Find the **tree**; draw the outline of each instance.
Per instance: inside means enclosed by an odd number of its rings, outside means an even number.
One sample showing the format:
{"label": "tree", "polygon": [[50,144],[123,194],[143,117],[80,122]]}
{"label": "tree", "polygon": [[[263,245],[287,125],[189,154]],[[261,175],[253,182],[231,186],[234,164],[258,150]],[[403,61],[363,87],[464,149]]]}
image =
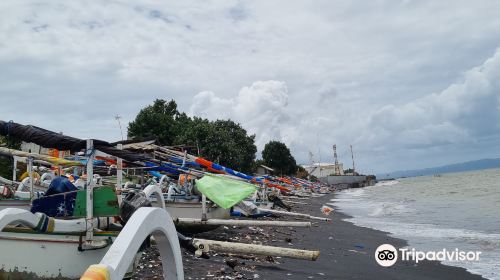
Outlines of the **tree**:
{"label": "tree", "polygon": [[168,101],[160,99],[156,99],[153,104],[141,109],[135,120],[128,124],[128,136],[134,138],[142,138],[155,137],[160,145],[172,145],[177,134],[178,127],[177,126],[176,119],[186,117],[185,115],[181,115],[178,111],[176,102],[173,100]]}
{"label": "tree", "polygon": [[319,180],[316,176],[312,175],[309,177],[309,180],[312,182],[319,182]]}
{"label": "tree", "polygon": [[252,172],[254,165],[255,155],[257,151],[255,144],[255,135],[248,135],[247,132],[241,125],[230,120],[223,120],[211,121],[197,117],[190,117],[183,113],[178,111],[177,106],[174,100],[169,101],[158,99],[153,104],[142,109],[136,117],[134,121],[129,124],[128,129],[128,135],[133,138],[155,137],[160,145],[177,145],[184,144],[196,147],[199,152],[199,155],[210,160],[242,172]]}
{"label": "tree", "polygon": [[291,154],[289,149],[284,143],[277,141],[269,141],[265,146],[262,152],[262,156],[265,164],[266,165],[276,170],[279,174],[284,175],[291,175],[296,173],[296,168],[297,166],[296,161]]}
{"label": "tree", "polygon": [[176,139],[176,144],[186,144],[196,146],[199,150],[201,156],[216,162],[220,164],[237,170],[243,172],[251,172],[253,169],[253,163],[255,159],[255,155],[257,150],[254,143],[255,139],[255,135],[248,136],[246,130],[241,127],[241,125],[229,120],[219,120],[212,122],[205,119],[194,117],[180,132]]}

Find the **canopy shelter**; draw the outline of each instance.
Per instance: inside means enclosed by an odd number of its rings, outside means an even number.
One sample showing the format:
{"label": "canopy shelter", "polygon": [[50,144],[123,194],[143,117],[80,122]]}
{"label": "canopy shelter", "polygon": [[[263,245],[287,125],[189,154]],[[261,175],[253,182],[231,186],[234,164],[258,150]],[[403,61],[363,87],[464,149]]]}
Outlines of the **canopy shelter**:
{"label": "canopy shelter", "polygon": [[[36,126],[19,124],[11,121],[10,122],[0,121],[0,136],[9,136],[22,141],[34,143],[43,147],[61,150],[68,150],[74,152],[80,151],[86,148],[86,140],[84,140],[54,132]],[[93,140],[94,148],[95,149],[130,162],[136,162],[145,161],[150,159],[148,156],[118,149],[108,142],[100,140]]]}

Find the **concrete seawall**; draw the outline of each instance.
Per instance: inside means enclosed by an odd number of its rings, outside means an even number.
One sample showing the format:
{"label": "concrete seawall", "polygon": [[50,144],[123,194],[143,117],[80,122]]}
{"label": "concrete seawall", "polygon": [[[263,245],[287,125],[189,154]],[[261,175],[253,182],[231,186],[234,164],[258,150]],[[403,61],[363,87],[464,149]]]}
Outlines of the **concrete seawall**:
{"label": "concrete seawall", "polygon": [[358,175],[360,176],[342,175],[340,176],[329,176],[321,178],[319,178],[320,181],[327,184],[331,186],[346,185],[346,187],[362,187],[366,186],[373,185],[375,182],[366,176]]}

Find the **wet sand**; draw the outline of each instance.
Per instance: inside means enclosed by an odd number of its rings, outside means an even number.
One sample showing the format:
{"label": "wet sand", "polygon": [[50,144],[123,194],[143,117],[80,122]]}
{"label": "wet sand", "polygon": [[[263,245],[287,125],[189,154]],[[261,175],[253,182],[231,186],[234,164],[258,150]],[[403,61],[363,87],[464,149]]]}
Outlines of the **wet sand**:
{"label": "wet sand", "polygon": [[[288,279],[422,279],[485,279],[479,276],[471,274],[462,268],[447,266],[437,262],[424,261],[417,264],[399,261],[391,267],[385,268],[378,265],[374,258],[375,249],[381,244],[388,243],[400,248],[407,244],[404,240],[389,237],[387,233],[358,226],[343,220],[349,216],[336,211],[330,216],[332,222],[314,222],[311,228],[228,227],[221,227],[211,232],[195,235],[200,238],[287,247],[301,249],[319,249],[322,253],[317,261],[308,261],[280,258],[239,256],[220,254],[212,255],[209,260],[194,258],[189,252],[184,252],[185,279]],[[145,256],[139,271],[133,279],[160,279],[161,265],[157,253],[153,247]],[[307,202],[306,206],[298,203],[294,207],[294,211],[321,216],[320,208],[335,195],[330,194],[323,197],[309,200],[296,200],[300,202]],[[230,267],[236,264],[234,269]]]}

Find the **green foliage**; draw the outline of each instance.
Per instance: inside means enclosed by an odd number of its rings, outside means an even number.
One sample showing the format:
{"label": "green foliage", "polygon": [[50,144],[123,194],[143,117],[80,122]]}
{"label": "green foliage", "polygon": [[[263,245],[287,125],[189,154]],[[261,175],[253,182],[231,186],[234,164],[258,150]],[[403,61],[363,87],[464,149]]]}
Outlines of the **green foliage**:
{"label": "green foliage", "polygon": [[214,161],[222,165],[236,169],[243,172],[251,172],[254,167],[253,163],[255,159],[256,147],[254,143],[255,139],[255,135],[248,136],[246,130],[236,123],[230,120],[219,120],[212,122],[205,119],[194,117],[180,130],[175,142],[177,144],[184,144],[196,146],[200,152],[200,156]]}
{"label": "green foliage", "polygon": [[[13,161],[12,157],[0,157],[0,176],[9,179],[13,178],[12,177],[13,165]],[[9,137],[4,137],[0,136],[0,146],[6,147],[14,149],[20,149],[21,143],[21,142]]]}
{"label": "green foliage", "polygon": [[318,182],[319,180],[316,176],[312,175],[309,177],[309,180],[312,182]]}
{"label": "green foliage", "polygon": [[173,100],[168,101],[160,99],[156,99],[153,104],[142,109],[136,117],[137,118],[128,125],[128,136],[134,138],[144,138],[155,137],[160,144],[165,145],[171,145],[173,144],[178,127],[176,122],[177,118],[182,118],[186,115],[180,116],[178,111],[176,102]]}
{"label": "green foliage", "polygon": [[274,169],[278,173],[282,175],[295,175],[297,166],[296,161],[291,154],[289,148],[285,144],[278,141],[271,141],[266,144],[262,152],[262,156],[265,164],[266,165]]}
{"label": "green foliage", "polygon": [[140,111],[135,120],[129,124],[128,131],[129,137],[136,138],[155,137],[161,145],[175,145],[184,144],[196,147],[200,156],[216,162],[222,165],[244,172],[251,172],[254,168],[255,154],[257,150],[255,144],[255,135],[248,136],[247,131],[238,124],[230,120],[223,120],[211,121],[197,117],[190,117],[185,114],[178,111],[176,102],[172,100],[168,102],[164,100],[156,99],[153,105],[148,106]]}

